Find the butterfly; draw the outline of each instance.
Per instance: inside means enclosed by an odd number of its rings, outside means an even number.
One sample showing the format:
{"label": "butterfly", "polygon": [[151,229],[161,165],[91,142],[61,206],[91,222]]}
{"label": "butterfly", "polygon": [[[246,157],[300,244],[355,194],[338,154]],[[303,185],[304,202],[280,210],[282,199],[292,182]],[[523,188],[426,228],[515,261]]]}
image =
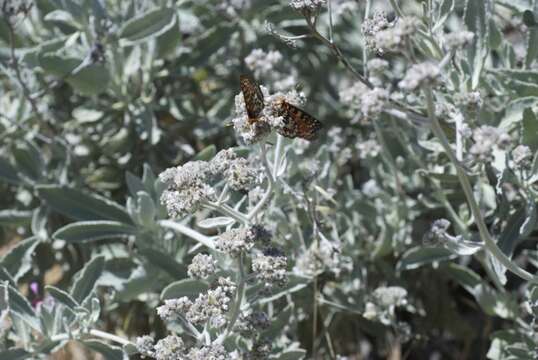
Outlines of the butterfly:
{"label": "butterfly", "polygon": [[[314,140],[319,131],[322,127],[322,123],[301,109],[283,100],[278,103],[277,115],[283,117],[284,126],[276,130],[281,135],[290,138],[302,138],[308,140]],[[244,99],[248,117],[251,124],[256,123],[265,106],[263,94],[258,84],[250,77],[246,75],[240,75],[240,84]]]}
{"label": "butterfly", "polygon": [[246,75],[240,75],[240,85],[241,89],[244,99],[246,110],[248,115],[249,123],[255,123],[258,119],[265,106],[263,94],[260,87],[253,79]]}
{"label": "butterfly", "polygon": [[291,104],[284,100],[282,100],[279,105],[278,115],[283,117],[284,126],[275,130],[281,135],[290,138],[300,138],[311,141],[315,139],[318,133],[323,126],[321,122],[303,110]]}

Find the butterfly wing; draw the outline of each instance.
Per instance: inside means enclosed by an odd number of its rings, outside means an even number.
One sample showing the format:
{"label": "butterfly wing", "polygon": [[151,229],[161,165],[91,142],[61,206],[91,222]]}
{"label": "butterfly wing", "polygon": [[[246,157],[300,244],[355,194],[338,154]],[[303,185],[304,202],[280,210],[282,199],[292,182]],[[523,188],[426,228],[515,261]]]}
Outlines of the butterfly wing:
{"label": "butterfly wing", "polygon": [[285,101],[281,102],[279,115],[283,117],[284,126],[276,131],[283,136],[290,138],[294,138],[298,137],[307,140],[314,140],[322,126],[321,122],[301,109]]}
{"label": "butterfly wing", "polygon": [[257,119],[261,113],[264,107],[264,101],[263,94],[258,84],[250,77],[246,75],[240,75],[240,85],[242,93],[244,98],[246,110],[249,118],[251,121]]}

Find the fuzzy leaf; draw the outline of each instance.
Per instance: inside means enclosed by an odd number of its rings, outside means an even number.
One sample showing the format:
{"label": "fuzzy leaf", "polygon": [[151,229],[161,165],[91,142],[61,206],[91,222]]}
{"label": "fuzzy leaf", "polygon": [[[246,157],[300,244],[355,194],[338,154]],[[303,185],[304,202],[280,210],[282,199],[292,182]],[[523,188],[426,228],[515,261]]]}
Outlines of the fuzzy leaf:
{"label": "fuzzy leaf", "polygon": [[60,289],[53,286],[47,285],[45,289],[55,300],[64,305],[72,310],[75,310],[79,305],[79,303],[70,295],[66,292]]}
{"label": "fuzzy leaf", "polygon": [[33,259],[32,259],[34,251],[39,242],[38,237],[31,237],[20,242],[0,258],[0,264],[14,279],[16,281],[30,270],[32,265]]}
{"label": "fuzzy leaf", "polygon": [[191,297],[196,297],[200,293],[207,290],[209,286],[207,283],[201,280],[191,279],[184,279],[172,283],[162,290],[161,295],[161,299],[164,300],[168,299],[179,298],[183,296]]}
{"label": "fuzzy leaf", "polygon": [[79,190],[60,185],[41,185],[36,187],[39,195],[47,204],[57,211],[68,217],[78,220],[114,220],[128,224],[132,224],[131,218],[125,208],[106,198]]}
{"label": "fuzzy leaf", "polygon": [[128,360],[127,356],[121,348],[96,340],[86,340],[81,342],[90,349],[103,355],[104,358],[108,360]]}
{"label": "fuzzy leaf", "polygon": [[95,241],[104,239],[123,238],[136,233],[137,229],[132,226],[120,222],[110,221],[81,221],[79,222],[71,223],[57,230],[52,236],[55,239],[59,239],[74,243],[77,242],[82,242]]}
{"label": "fuzzy leaf", "polygon": [[235,220],[229,217],[226,217],[222,216],[224,217],[217,217],[205,219],[198,222],[197,225],[201,228],[206,229],[210,229],[214,228],[223,227],[233,224]]}
{"label": "fuzzy leaf", "polygon": [[97,282],[101,275],[103,271],[104,267],[104,256],[97,256],[88,262],[77,274],[71,291],[71,295],[75,301],[79,303],[83,303],[86,298],[90,295],[97,285]]}
{"label": "fuzzy leaf", "polygon": [[402,271],[415,269],[425,265],[431,264],[435,262],[445,261],[449,259],[454,256],[450,250],[444,248],[434,247],[426,247],[420,246],[407,250],[403,255],[399,261],[397,265],[397,269]]}
{"label": "fuzzy leaf", "polygon": [[173,26],[175,25],[176,17],[173,9],[167,8],[156,8],[149,11],[126,22],[119,31],[120,43],[124,46],[131,45],[145,41],[158,36],[164,33]]}

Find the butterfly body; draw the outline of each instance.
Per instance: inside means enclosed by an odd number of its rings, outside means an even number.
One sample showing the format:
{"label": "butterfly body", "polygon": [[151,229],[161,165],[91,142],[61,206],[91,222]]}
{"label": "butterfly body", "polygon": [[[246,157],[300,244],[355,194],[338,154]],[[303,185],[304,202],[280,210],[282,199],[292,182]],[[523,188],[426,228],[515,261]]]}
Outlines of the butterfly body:
{"label": "butterfly body", "polygon": [[[301,109],[291,104],[284,100],[277,102],[277,115],[283,117],[283,126],[275,130],[281,135],[290,138],[301,138],[307,140],[314,140],[322,126],[321,122]],[[260,87],[253,79],[246,75],[240,75],[240,85],[244,100],[249,124],[253,125],[259,123],[259,119],[265,106],[263,94]]]}

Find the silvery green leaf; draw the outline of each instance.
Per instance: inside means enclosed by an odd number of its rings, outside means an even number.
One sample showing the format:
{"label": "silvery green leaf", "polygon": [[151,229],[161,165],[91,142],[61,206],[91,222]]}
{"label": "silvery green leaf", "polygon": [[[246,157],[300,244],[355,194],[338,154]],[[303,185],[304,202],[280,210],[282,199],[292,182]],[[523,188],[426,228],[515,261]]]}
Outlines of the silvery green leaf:
{"label": "silvery green leaf", "polygon": [[48,238],[48,233],[47,226],[49,217],[49,213],[47,207],[42,206],[37,208],[34,210],[31,224],[32,234],[41,240],[45,242]]}
{"label": "silvery green leaf", "polygon": [[138,207],[139,211],[138,216],[141,225],[149,228],[155,224],[156,208],[154,203],[151,197],[144,191],[142,191],[137,194],[137,199]]}
{"label": "silvery green leaf", "polygon": [[18,171],[28,178],[37,181],[43,178],[44,174],[44,167],[45,161],[36,145],[30,142],[21,142],[23,143],[18,143],[12,151]]}
{"label": "silvery green leaf", "polygon": [[[17,286],[17,284],[13,277],[11,275],[4,267],[0,266],[0,281],[2,282],[6,282],[10,285],[13,286]],[[1,305],[0,307],[1,309]]]}
{"label": "silvery green leaf", "polygon": [[533,201],[528,204],[528,205],[526,209],[526,217],[523,223],[520,228],[520,236],[525,237],[531,234],[531,232],[535,229],[537,220],[537,214],[536,203]]}
{"label": "silvery green leaf", "polygon": [[232,224],[236,221],[235,220],[229,217],[221,216],[222,217],[217,217],[204,219],[198,222],[197,224],[200,228],[209,229],[228,226]]}
{"label": "silvery green leaf", "polygon": [[409,249],[405,252],[399,260],[396,268],[401,271],[410,270],[418,268],[425,265],[429,265],[434,263],[448,260],[454,257],[451,251],[447,249],[438,247],[431,247],[420,246]]}
{"label": "silvery green leaf", "polygon": [[104,113],[103,111],[99,111],[99,110],[80,107],[77,108],[72,111],[72,116],[76,119],[78,123],[82,124],[95,122],[99,120],[103,117]]}
{"label": "silvery green leaf", "polygon": [[120,44],[123,46],[133,45],[156,37],[164,33],[176,24],[176,18],[174,10],[169,8],[156,8],[148,11],[126,22],[121,28],[119,32]]}
{"label": "silvery green leaf", "polygon": [[146,191],[146,189],[140,178],[139,178],[133,174],[131,172],[127,171],[125,176],[126,178],[126,183],[128,188],[131,195],[132,196],[136,196],[139,191]]}
{"label": "silvery green leaf", "polygon": [[467,28],[475,34],[473,45],[468,48],[468,57],[473,60],[472,67],[472,90],[477,88],[488,53],[489,23],[493,5],[492,0],[477,1],[471,0],[466,0],[465,3],[464,20]]}
{"label": "silvery green leaf", "polygon": [[66,77],[81,64],[82,60],[78,58],[60,56],[53,53],[43,53],[45,52],[39,54],[38,58],[39,64],[44,71],[48,74],[61,78],[65,78]]}
{"label": "silvery green leaf", "polygon": [[67,225],[57,230],[52,236],[55,239],[60,239],[71,243],[80,242],[96,241],[97,240],[119,238],[125,238],[131,235],[136,234],[138,230],[134,227],[121,222],[111,221],[79,221]]}
{"label": "silvery green leaf", "polygon": [[187,269],[185,264],[177,262],[172,256],[159,250],[148,247],[141,247],[138,252],[150,263],[156,268],[163,270],[169,274],[172,278],[176,279],[185,277],[187,273]]}
{"label": "silvery green leaf", "polygon": [[89,319],[91,323],[96,323],[99,319],[101,312],[101,305],[99,299],[95,297],[91,297],[90,308],[90,317]]}
{"label": "silvery green leaf", "polygon": [[57,211],[70,218],[80,220],[114,220],[128,224],[132,224],[132,221],[125,208],[106,198],[96,194],[84,192],[80,190],[61,185],[38,185],[36,189],[40,198],[44,200],[47,204]]}
{"label": "silvery green leaf", "polygon": [[48,286],[45,286],[45,290],[57,301],[62,304],[74,311],[79,305],[79,304],[71,295],[64,291],[56,287],[50,285],[46,285]]}
{"label": "silvery green leaf", "polygon": [[472,289],[481,283],[482,281],[481,277],[477,273],[470,269],[464,266],[451,262],[442,268],[443,272],[447,274],[461,285],[468,289]]}
{"label": "silvery green leaf", "polygon": [[205,281],[193,279],[184,279],[172,283],[163,289],[160,296],[162,300],[178,298],[185,296],[193,298],[202,292],[206,291],[210,286]]}
{"label": "silvery green leaf", "polygon": [[523,208],[518,209],[506,219],[506,224],[498,239],[497,243],[500,248],[507,256],[511,257],[521,238],[521,229],[525,222],[527,218],[527,209]]}
{"label": "silvery green leaf", "polygon": [[453,237],[455,236],[448,236],[443,239],[443,245],[449,250],[453,253],[460,255],[471,255],[477,252],[483,248],[484,244],[473,241],[467,240],[459,236]]}
{"label": "silvery green leaf", "polygon": [[216,154],[216,146],[212,144],[199,151],[194,158],[194,160],[204,161],[208,161],[212,159]]}
{"label": "silvery green leaf", "polygon": [[433,34],[434,33],[438,30],[442,29],[443,26],[446,21],[454,9],[455,4],[453,0],[443,0],[440,6],[439,7],[439,15],[437,20],[432,30]]}
{"label": "silvery green leaf", "polygon": [[93,63],[95,64],[88,65],[68,76],[66,80],[76,91],[84,95],[96,95],[106,91],[108,88],[108,84],[110,80],[110,74],[108,69],[105,65],[98,63]]}
{"label": "silvery green leaf", "polygon": [[72,14],[66,11],[62,10],[55,10],[51,12],[50,12],[44,16],[44,20],[63,23],[76,28],[80,28],[80,26],[77,22],[73,17]]}
{"label": "silvery green leaf", "polygon": [[495,290],[488,285],[484,284],[479,284],[474,288],[472,292],[477,301],[486,313],[492,316],[498,316],[504,319],[509,319],[514,318],[518,311],[518,303],[505,292],[499,292]]}
{"label": "silvery green leaf", "polygon": [[14,349],[3,350],[5,351],[0,351],[0,357],[1,359],[10,360],[18,360],[31,359],[34,355],[31,353],[21,348],[12,348]]}
{"label": "silvery green leaf", "polygon": [[16,282],[21,277],[26,274],[27,271],[31,269],[33,258],[33,254],[36,247],[39,243],[38,237],[31,237],[17,243],[17,245],[12,248],[0,258],[0,264],[13,278]]}
{"label": "silvery green leaf", "polygon": [[3,299],[7,299],[7,304],[9,308],[10,313],[17,316],[25,323],[40,333],[42,332],[41,324],[34,310],[31,305],[25,297],[14,287],[6,284],[0,285],[1,294]]}
{"label": "silvery green leaf", "polygon": [[275,358],[275,359],[282,360],[297,360],[304,359],[307,353],[307,351],[303,349],[297,349],[293,350],[286,350],[281,353],[276,357]]}
{"label": "silvery green leaf", "polygon": [[418,140],[418,144],[422,147],[435,153],[443,153],[444,149],[442,145],[437,141],[431,140]]}
{"label": "silvery green leaf", "polygon": [[0,225],[25,225],[31,222],[32,216],[32,211],[24,211],[18,210],[12,209],[14,210],[0,210]]}
{"label": "silvery green leaf", "polygon": [[281,177],[286,171],[288,165],[288,161],[287,157],[284,157],[281,161],[278,168],[276,175],[277,177]]}
{"label": "silvery green leaf", "polygon": [[496,277],[497,279],[496,281],[501,284],[505,285],[507,281],[506,271],[507,271],[506,267],[497,260],[498,259],[494,257],[488,252],[485,253],[486,259],[486,266],[487,266],[492,270],[491,272],[492,276]]}
{"label": "silvery green leaf", "polygon": [[120,347],[114,346],[101,341],[95,340],[83,340],[82,342],[85,346],[94,351],[98,352],[103,355],[104,358],[108,360],[128,360],[127,356]]}
{"label": "silvery green leaf", "polygon": [[97,282],[101,275],[103,271],[104,267],[104,256],[96,256],[87,263],[75,276],[75,280],[72,287],[71,295],[75,301],[79,303],[83,303],[91,294],[97,285]]}
{"label": "silvery green leaf", "polygon": [[0,180],[4,181],[10,184],[17,185],[21,182],[21,180],[18,174],[17,170],[7,159],[0,157]]}
{"label": "silvery green leaf", "polygon": [[538,61],[538,27],[534,27],[529,30],[527,44],[527,50],[525,60],[525,64],[527,68],[531,68],[532,64]]}
{"label": "silvery green leaf", "polygon": [[523,111],[522,128],[522,137],[521,142],[526,145],[534,152],[538,151],[538,136],[535,135],[538,134],[538,118],[535,114],[531,108],[527,108]]}

